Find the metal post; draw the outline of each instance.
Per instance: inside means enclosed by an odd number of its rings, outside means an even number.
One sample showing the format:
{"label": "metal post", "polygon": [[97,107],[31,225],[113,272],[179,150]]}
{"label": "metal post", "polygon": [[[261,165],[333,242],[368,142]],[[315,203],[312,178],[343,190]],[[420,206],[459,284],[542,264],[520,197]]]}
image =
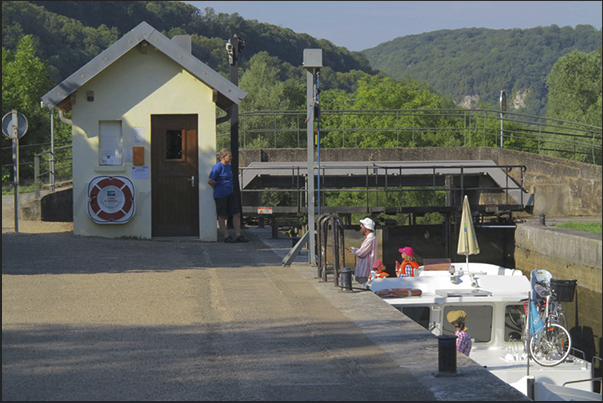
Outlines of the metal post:
{"label": "metal post", "polygon": [[313,129],[314,125],[313,108],[313,90],[314,76],[313,71],[307,70],[307,112],[308,116],[307,125],[307,176],[308,180],[307,195],[308,223],[308,231],[310,235],[308,242],[308,263],[313,266],[316,266],[315,249],[315,208],[314,185],[314,150]]}
{"label": "metal post", "polygon": [[527,382],[527,395],[530,399],[534,400],[535,394],[535,378],[532,376],[528,376],[526,380]]}
{"label": "metal post", "polygon": [[507,108],[507,103],[506,92],[503,90],[500,95],[500,106],[501,114],[500,112],[501,126],[501,133],[500,144],[500,148],[504,148],[503,129],[504,113],[506,112]]}
{"label": "metal post", "polygon": [[501,113],[500,116],[501,121],[500,138],[500,148],[504,148],[503,145],[504,145],[503,132],[503,121],[504,121],[503,117],[503,113]]}
{"label": "metal post", "polygon": [[307,175],[308,179],[307,194],[308,222],[308,231],[309,235],[308,244],[308,261],[311,266],[316,266],[315,235],[316,231],[315,224],[315,206],[314,183],[314,112],[317,105],[316,77],[320,68],[322,67],[322,49],[304,49],[303,60],[304,68],[307,68],[307,117],[306,121],[307,125]]}
{"label": "metal post", "polygon": [[[15,232],[19,233],[19,199],[18,194],[19,172],[19,141],[16,135],[12,140],[12,152],[14,171],[14,212]],[[14,113],[13,122],[17,122],[16,112]]]}
{"label": "metal post", "polygon": [[15,232],[19,233],[19,210],[18,195],[19,173],[19,148],[18,125],[18,116],[17,111],[13,109],[11,113],[12,113],[12,121],[11,130],[12,148],[13,168],[14,172],[13,176],[14,182],[14,212]]}
{"label": "metal post", "polygon": [[[232,154],[231,167],[233,174],[233,181],[234,195],[241,212],[240,218],[241,222],[241,227],[243,227],[243,222],[242,205],[240,185],[239,174],[239,111],[238,106],[235,102],[232,107],[231,115],[230,140],[230,150]],[[227,47],[227,51],[229,55],[230,73],[230,80],[234,85],[238,85],[238,77],[239,55],[245,45],[245,41],[234,34],[229,40]]]}
{"label": "metal post", "polygon": [[55,164],[54,141],[54,126],[53,122],[54,114],[54,110],[52,107],[50,110],[50,125],[51,145],[49,165],[49,172],[51,188],[52,192],[56,191],[55,190]]}

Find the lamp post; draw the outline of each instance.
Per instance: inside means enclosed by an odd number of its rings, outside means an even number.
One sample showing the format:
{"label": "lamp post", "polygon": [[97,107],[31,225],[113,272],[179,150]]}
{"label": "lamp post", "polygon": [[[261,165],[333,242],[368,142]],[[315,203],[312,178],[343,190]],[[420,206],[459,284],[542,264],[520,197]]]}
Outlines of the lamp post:
{"label": "lamp post", "polygon": [[[232,107],[231,115],[230,138],[230,150],[232,154],[231,168],[233,173],[233,181],[234,195],[241,212],[241,226],[243,225],[242,204],[239,177],[239,121],[238,104],[234,103]],[[243,49],[245,45],[245,41],[234,34],[229,40],[226,45],[226,49],[228,53],[230,68],[230,80],[234,85],[238,85],[238,76],[239,54]],[[229,216],[229,221],[232,219]]]}

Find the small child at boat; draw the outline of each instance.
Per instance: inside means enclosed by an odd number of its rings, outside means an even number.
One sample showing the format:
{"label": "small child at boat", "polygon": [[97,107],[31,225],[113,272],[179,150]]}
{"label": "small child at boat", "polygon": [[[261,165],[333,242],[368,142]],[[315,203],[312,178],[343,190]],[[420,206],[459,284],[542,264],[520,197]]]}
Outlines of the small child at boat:
{"label": "small child at boat", "polygon": [[447,317],[448,322],[455,326],[455,335],[457,336],[456,343],[456,350],[468,356],[469,356],[472,346],[472,341],[470,336],[468,332],[468,328],[465,326],[467,313],[463,310],[449,311],[446,317]]}
{"label": "small child at boat", "polygon": [[384,278],[389,276],[389,273],[385,272],[386,268],[381,260],[375,260],[372,266],[372,268],[371,272],[369,276],[369,280],[372,280],[378,278]]}
{"label": "small child at boat", "polygon": [[405,247],[399,249],[402,259],[402,263],[396,262],[396,271],[397,277],[415,277],[415,270],[419,268],[419,264],[415,261],[413,248],[409,247]]}

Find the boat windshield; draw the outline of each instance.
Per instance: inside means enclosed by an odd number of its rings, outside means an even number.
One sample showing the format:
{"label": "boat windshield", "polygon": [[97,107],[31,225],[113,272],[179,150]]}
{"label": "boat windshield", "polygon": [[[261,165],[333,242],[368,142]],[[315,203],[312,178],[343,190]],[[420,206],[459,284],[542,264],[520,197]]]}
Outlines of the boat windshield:
{"label": "boat windshield", "polygon": [[464,305],[449,305],[444,308],[442,324],[443,328],[442,334],[447,335],[453,335],[455,331],[454,326],[449,323],[446,319],[448,312],[456,310],[462,310],[466,312],[466,326],[470,335],[474,342],[488,342],[491,340],[492,328],[492,320],[493,310],[492,306],[484,305]]}
{"label": "boat windshield", "polygon": [[408,306],[406,307],[402,307],[401,310],[405,315],[422,326],[426,329],[431,330],[429,329],[430,319],[430,308],[427,306]]}

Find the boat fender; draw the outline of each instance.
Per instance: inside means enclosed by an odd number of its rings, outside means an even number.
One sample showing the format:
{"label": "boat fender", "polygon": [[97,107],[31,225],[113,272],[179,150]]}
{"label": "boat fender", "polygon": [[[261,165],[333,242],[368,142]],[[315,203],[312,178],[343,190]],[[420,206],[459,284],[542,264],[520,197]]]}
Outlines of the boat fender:
{"label": "boat fender", "polygon": [[383,298],[392,297],[400,297],[421,296],[423,291],[419,289],[409,288],[395,288],[393,289],[382,289],[375,292],[375,294]]}

